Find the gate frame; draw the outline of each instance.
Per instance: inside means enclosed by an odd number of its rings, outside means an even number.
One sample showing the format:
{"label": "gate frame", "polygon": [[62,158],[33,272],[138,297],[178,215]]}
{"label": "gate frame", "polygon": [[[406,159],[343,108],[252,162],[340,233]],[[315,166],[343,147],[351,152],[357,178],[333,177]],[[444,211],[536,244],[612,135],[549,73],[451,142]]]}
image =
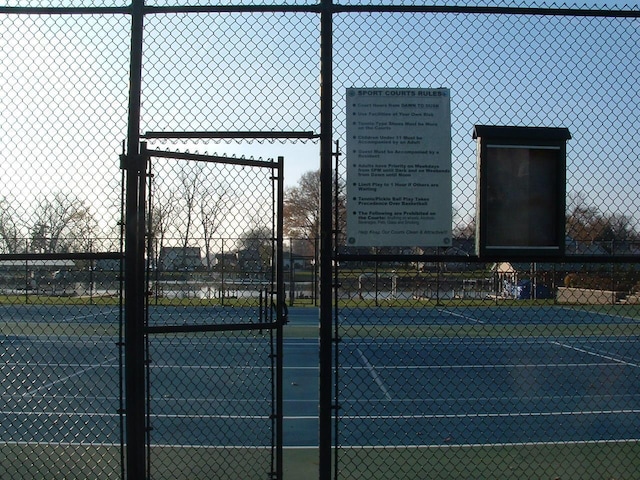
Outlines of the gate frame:
{"label": "gate frame", "polygon": [[[283,271],[283,238],[284,158],[280,156],[276,161],[269,161],[154,150],[148,150],[146,142],[140,142],[137,155],[121,155],[121,168],[125,173],[125,250],[124,327],[125,407],[124,411],[125,425],[124,449],[126,453],[126,478],[134,480],[150,478],[150,459],[148,369],[147,343],[149,334],[162,333],[246,330],[275,330],[275,354],[274,411],[273,418],[275,431],[271,447],[275,460],[270,476],[274,480],[282,479],[283,465],[283,328],[286,321],[285,289]],[[148,326],[148,305],[146,263],[146,242],[147,178],[151,178],[150,161],[152,157],[204,162],[221,163],[271,169],[275,194],[274,201],[276,205],[275,217],[275,270],[276,284],[275,321],[246,324],[191,326],[180,325],[155,327]]]}

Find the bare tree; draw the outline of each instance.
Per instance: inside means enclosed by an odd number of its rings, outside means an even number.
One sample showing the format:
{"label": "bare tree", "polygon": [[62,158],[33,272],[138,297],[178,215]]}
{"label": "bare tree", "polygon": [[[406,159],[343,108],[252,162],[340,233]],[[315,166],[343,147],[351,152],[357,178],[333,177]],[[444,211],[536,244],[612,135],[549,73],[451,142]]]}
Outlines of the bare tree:
{"label": "bare tree", "polygon": [[74,251],[87,252],[93,251],[98,245],[95,244],[98,237],[98,226],[95,217],[91,214],[90,210],[82,205],[82,210],[79,210],[79,214],[73,226],[73,230],[71,231],[72,237],[70,244],[70,249]]}
{"label": "bare tree", "polygon": [[245,271],[257,273],[266,271],[273,257],[273,234],[270,228],[266,226],[256,226],[242,234],[238,241],[238,256],[241,266]]}
{"label": "bare tree", "polygon": [[574,240],[580,242],[616,242],[637,241],[640,235],[636,231],[632,221],[628,216],[618,213],[606,214],[594,205],[590,205],[581,193],[570,196],[566,221],[566,233]]}
{"label": "bare tree", "polygon": [[208,271],[211,271],[213,266],[213,245],[214,236],[221,225],[223,218],[223,213],[226,209],[227,204],[230,200],[227,190],[221,186],[213,187],[205,188],[200,192],[198,204],[199,208],[199,214],[204,238],[205,260],[205,264]]}
{"label": "bare tree", "polygon": [[462,220],[455,225],[453,229],[453,237],[460,239],[470,239],[475,237],[476,231],[476,218],[473,216],[469,216]]}
{"label": "bare tree", "polygon": [[52,197],[41,200],[34,212],[32,225],[30,229],[30,251],[36,253],[57,253],[75,251],[87,248],[91,239],[95,235],[96,223],[88,208],[83,202],[71,195],[58,192]]}
{"label": "bare tree", "polygon": [[640,239],[640,235],[636,230],[632,220],[627,215],[621,214],[613,214],[608,217],[607,234],[610,235],[612,240],[621,241],[632,241],[636,242]]}
{"label": "bare tree", "polygon": [[0,198],[0,252],[10,254],[19,253],[20,246],[19,233],[19,229],[17,224],[18,218],[17,214],[10,203],[6,198]]}
{"label": "bare tree", "polygon": [[589,205],[583,195],[578,193],[570,197],[568,204],[566,223],[566,233],[574,240],[583,242],[596,240],[600,233],[598,230],[601,217],[597,208],[592,205]]}
{"label": "bare tree", "polygon": [[297,186],[287,189],[284,196],[284,214],[285,234],[295,238],[315,238],[319,236],[320,232],[320,171],[305,172],[299,180]]}
{"label": "bare tree", "polygon": [[[320,170],[306,172],[300,177],[298,185],[285,191],[284,200],[284,213],[285,235],[314,242],[320,235],[320,217],[321,189]],[[335,184],[332,202],[332,207],[335,212],[336,202],[338,209],[337,228],[343,235],[345,228],[346,205],[344,189],[344,183],[337,185],[338,191],[335,196]]]}
{"label": "bare tree", "polygon": [[178,193],[182,202],[182,207],[181,216],[182,222],[178,229],[182,239],[182,246],[185,265],[187,252],[193,231],[198,205],[198,198],[199,192],[202,182],[203,169],[201,164],[190,162],[183,165],[178,172],[179,185],[179,189]]}
{"label": "bare tree", "polygon": [[175,221],[178,210],[178,205],[176,192],[171,189],[153,192],[151,210],[149,218],[149,234],[152,240],[152,247],[155,258],[159,266],[163,265],[164,259],[162,258],[164,246],[169,232]]}

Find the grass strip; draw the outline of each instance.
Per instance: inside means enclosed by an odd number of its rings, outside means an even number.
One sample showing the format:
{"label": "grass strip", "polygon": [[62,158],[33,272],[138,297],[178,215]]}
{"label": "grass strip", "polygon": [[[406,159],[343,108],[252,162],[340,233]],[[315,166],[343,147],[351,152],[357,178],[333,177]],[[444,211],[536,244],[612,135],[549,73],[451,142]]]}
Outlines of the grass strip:
{"label": "grass strip", "polygon": [[19,479],[40,480],[63,479],[85,479],[108,480],[121,478],[121,450],[119,446],[67,445],[35,443],[0,443],[0,471],[3,479]]}
{"label": "grass strip", "polygon": [[[608,442],[470,446],[452,446],[341,447],[338,452],[338,467],[340,480],[380,480],[392,478],[407,480],[422,480],[435,477],[440,480],[457,480],[464,478],[501,480],[536,479],[582,480],[586,478],[625,480],[637,479],[640,468],[640,443],[635,441],[612,441]],[[41,444],[28,444],[0,444],[0,465],[6,478],[27,478],[35,480],[72,478],[111,479],[120,478],[120,446],[90,446]],[[150,450],[153,479],[189,480],[270,478],[270,450],[265,448],[209,447],[154,447]],[[316,478],[318,470],[318,449],[284,449],[283,479]]]}
{"label": "grass strip", "polygon": [[608,337],[640,335],[640,324],[572,324],[560,325],[538,324],[514,325],[510,324],[502,325],[461,325],[457,326],[439,325],[354,325],[341,327],[339,335],[343,338],[473,338],[536,338],[581,337],[604,336]]}
{"label": "grass strip", "polygon": [[587,478],[609,480],[626,480],[637,479],[640,468],[640,443],[632,441],[625,442],[569,443],[479,446],[407,447],[371,448],[342,448],[339,453],[340,480],[379,480],[399,477],[405,480],[422,480],[431,478],[441,480],[478,479],[505,480],[521,479],[582,480]]}

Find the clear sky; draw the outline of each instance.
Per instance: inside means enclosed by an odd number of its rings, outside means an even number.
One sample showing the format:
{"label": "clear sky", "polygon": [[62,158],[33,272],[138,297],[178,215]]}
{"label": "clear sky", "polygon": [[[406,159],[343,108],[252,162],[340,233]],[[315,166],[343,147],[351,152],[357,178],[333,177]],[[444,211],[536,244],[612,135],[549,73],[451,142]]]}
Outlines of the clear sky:
{"label": "clear sky", "polygon": [[[573,137],[568,144],[568,190],[586,192],[591,202],[611,212],[619,211],[638,218],[636,172],[640,138],[639,58],[640,28],[639,19],[543,17],[535,16],[338,14],[334,21],[334,136],[344,148],[344,93],[347,87],[450,87],[452,96],[453,203],[461,218],[472,214],[475,207],[475,146],[471,136],[473,124],[502,124],[568,127]],[[118,200],[120,175],[117,161],[126,132],[128,82],[129,18],[125,16],[0,16],[0,55],[2,95],[0,102],[0,160],[9,195],[19,199],[24,213],[36,203],[35,196],[68,189],[92,204],[104,203],[110,213]],[[268,130],[319,131],[319,18],[313,14],[184,15],[151,15],[146,17],[142,131],[185,130]],[[286,185],[294,185],[301,174],[319,167],[318,143],[172,144],[155,142],[154,146],[267,158],[284,155]],[[5,1],[3,5],[61,5],[53,1]],[[64,2],[64,5],[107,5],[111,2]],[[588,8],[616,3],[589,2]],[[109,224],[117,211],[103,217]]]}
{"label": "clear sky", "polygon": [[[446,87],[451,88],[453,197],[454,209],[463,216],[473,213],[475,205],[476,148],[471,136],[474,124],[568,127],[573,138],[568,144],[567,170],[567,191],[585,193],[591,203],[609,213],[622,212],[635,216],[639,187],[633,177],[640,147],[638,134],[640,127],[637,86],[640,79],[640,62],[637,47],[640,43],[638,20],[522,16],[406,15],[361,15],[354,17],[341,17],[336,23],[336,50],[342,53],[337,67],[339,85],[346,87],[395,86]],[[343,116],[337,108],[338,135],[343,135]],[[344,104],[343,89],[337,88],[336,105]]]}

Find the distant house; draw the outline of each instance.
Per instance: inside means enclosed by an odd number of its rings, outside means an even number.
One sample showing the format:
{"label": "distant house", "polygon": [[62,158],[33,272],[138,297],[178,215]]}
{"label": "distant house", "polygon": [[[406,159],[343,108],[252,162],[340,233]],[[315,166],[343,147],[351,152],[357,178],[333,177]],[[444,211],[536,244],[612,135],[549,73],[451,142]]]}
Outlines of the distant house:
{"label": "distant house", "polygon": [[287,252],[283,252],[283,268],[288,271],[293,262],[294,269],[307,269],[312,267],[312,257],[305,256],[294,253]]}
{"label": "distant house", "polygon": [[565,241],[565,251],[566,255],[608,255],[611,253],[599,242],[583,242],[577,241],[571,238],[572,237],[567,237]]}
{"label": "distant house", "polygon": [[[565,249],[567,257],[574,257],[579,260],[580,256],[600,256],[604,257],[616,255],[636,255],[640,250],[635,243],[620,242],[616,243],[612,242],[583,242],[577,241],[567,236]],[[557,268],[569,273],[572,272],[589,272],[594,273],[602,270],[602,264],[597,263],[573,261],[574,262],[563,264]]]}
{"label": "distant house", "polygon": [[231,253],[215,253],[215,270],[232,270],[237,269],[239,264],[238,260],[238,256],[236,252]]}
{"label": "distant house", "polygon": [[119,271],[121,267],[121,260],[117,259],[99,259],[95,261],[95,265],[94,269],[97,271]]}
{"label": "distant house", "polygon": [[0,269],[5,270],[25,270],[25,268],[34,269],[51,270],[53,271],[63,269],[72,269],[76,266],[74,260],[64,259],[32,259],[30,260],[0,260]]}
{"label": "distant house", "polygon": [[612,246],[611,250],[613,255],[640,255],[640,242],[612,242]]}
{"label": "distant house", "polygon": [[160,252],[159,265],[162,270],[167,271],[174,271],[187,270],[191,271],[196,270],[201,270],[204,266],[199,247],[163,247]]}
{"label": "distant house", "polygon": [[67,280],[67,272],[73,272],[76,266],[74,260],[64,259],[34,259],[30,260],[4,260],[0,261],[0,283],[2,283],[2,287],[23,288],[27,283],[29,288],[35,288],[43,284],[47,284],[53,282],[61,282]]}
{"label": "distant house", "polygon": [[249,248],[239,250],[236,255],[238,265],[241,270],[247,272],[261,272],[266,268],[265,261],[261,256],[261,248]]}

